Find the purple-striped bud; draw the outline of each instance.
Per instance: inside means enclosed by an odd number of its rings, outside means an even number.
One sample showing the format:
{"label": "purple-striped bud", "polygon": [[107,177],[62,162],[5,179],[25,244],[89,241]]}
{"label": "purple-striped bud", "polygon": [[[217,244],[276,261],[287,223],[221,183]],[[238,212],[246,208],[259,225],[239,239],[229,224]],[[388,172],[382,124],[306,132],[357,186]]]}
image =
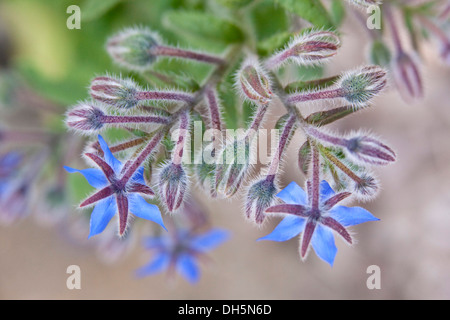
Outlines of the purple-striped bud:
{"label": "purple-striped bud", "polygon": [[120,109],[131,109],[138,105],[140,101],[137,95],[141,90],[137,84],[130,79],[124,79],[107,76],[100,77],[97,77],[92,80],[90,88],[90,95],[96,100]]}
{"label": "purple-striped bud", "polygon": [[66,113],[66,125],[70,128],[82,133],[89,133],[98,131],[102,128],[104,124],[102,120],[105,114],[99,107],[92,103],[82,102],[74,107]]}
{"label": "purple-striped bud", "polygon": [[396,160],[396,155],[394,151],[389,147],[383,143],[379,140],[370,136],[358,134],[347,139],[345,144],[347,153],[355,160],[360,163],[364,164],[381,165],[386,165],[391,163]]}
{"label": "purple-striped bud", "polygon": [[259,103],[264,105],[269,103],[273,96],[273,94],[270,87],[271,87],[268,75],[266,73],[262,68],[256,58],[250,57],[245,60],[241,68],[237,74],[237,84],[243,95],[243,97],[248,99],[254,102]]}
{"label": "purple-striped bud", "polygon": [[143,71],[149,69],[156,59],[157,57],[151,51],[153,47],[157,46],[160,42],[159,36],[154,32],[146,28],[128,28],[111,37],[107,42],[107,46],[106,47],[108,52],[115,62],[128,69],[136,71]]}
{"label": "purple-striped bud", "polygon": [[367,201],[371,200],[377,196],[379,189],[379,183],[375,177],[366,172],[361,174],[358,179],[353,180],[353,191],[354,191],[353,195],[359,200],[363,201]]}
{"label": "purple-striped bud", "polygon": [[179,208],[183,202],[187,190],[188,184],[188,178],[186,172],[181,164],[175,164],[172,162],[167,163],[169,164],[164,165],[161,169],[159,173],[159,194],[163,204],[165,205],[169,212],[173,212]]}
{"label": "purple-striped bud", "polygon": [[401,51],[393,62],[393,66],[392,67],[394,80],[398,90],[404,101],[409,102],[423,97],[423,89],[422,80],[419,69],[417,63],[413,57],[402,51]]}
{"label": "purple-striped bud", "polygon": [[248,190],[247,193],[245,209],[247,218],[252,218],[258,224],[262,224],[265,219],[265,215],[264,211],[275,203],[278,190],[275,185],[274,176],[268,176],[259,180],[251,185]]}
{"label": "purple-striped bud", "polygon": [[338,83],[339,86],[342,91],[342,97],[354,107],[357,108],[366,106],[368,102],[384,88],[387,82],[386,76],[386,72],[383,68],[373,65],[375,66],[366,66],[349,72],[342,75]]}
{"label": "purple-striped bud", "polygon": [[266,66],[270,69],[276,68],[288,62],[300,65],[318,65],[326,62],[337,53],[337,50],[340,46],[340,41],[337,35],[332,32],[326,31],[317,31],[311,30],[292,39],[285,49],[277,53],[266,61]]}
{"label": "purple-striped bud", "polygon": [[249,173],[250,163],[250,142],[246,139],[242,139],[225,144],[224,148],[218,156],[218,160],[220,159],[221,163],[216,165],[215,178],[215,186],[218,194],[229,198],[233,196],[238,190]]}

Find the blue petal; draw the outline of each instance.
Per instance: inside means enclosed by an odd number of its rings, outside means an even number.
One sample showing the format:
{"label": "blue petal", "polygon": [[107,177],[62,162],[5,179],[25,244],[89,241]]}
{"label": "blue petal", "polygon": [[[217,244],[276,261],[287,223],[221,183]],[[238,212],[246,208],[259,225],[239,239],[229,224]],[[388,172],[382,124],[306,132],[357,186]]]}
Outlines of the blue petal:
{"label": "blue petal", "polygon": [[305,224],[305,219],[303,218],[292,215],[288,215],[283,219],[271,233],[263,237],[258,239],[259,240],[286,241],[298,235],[303,231]]}
{"label": "blue petal", "polygon": [[104,158],[107,164],[111,166],[113,169],[115,173],[119,173],[122,167],[122,163],[114,157],[107,144],[100,134],[99,136],[98,134],[98,139],[100,146],[104,153]]}
{"label": "blue petal", "polygon": [[4,168],[5,167],[9,167],[16,166],[19,162],[23,160],[24,157],[22,153],[14,151],[11,151],[5,154],[0,157],[0,166]]}
{"label": "blue petal", "polygon": [[328,228],[318,224],[315,230],[311,240],[311,244],[314,249],[316,253],[320,258],[328,263],[332,266],[337,252],[337,248],[335,244],[333,232]]}
{"label": "blue petal", "polygon": [[371,221],[375,221],[380,220],[370,213],[370,212],[363,208],[359,207],[355,207],[335,206],[330,212],[330,216],[340,222],[344,227],[349,226],[355,225],[366,222]]}
{"label": "blue petal", "polygon": [[335,193],[327,181],[323,180],[322,180],[320,184],[320,197],[322,202],[326,201],[327,200],[335,194]]}
{"label": "blue petal", "polygon": [[225,241],[229,239],[229,232],[225,230],[215,229],[201,235],[199,235],[192,239],[191,246],[194,249],[201,252],[205,252],[213,249],[221,244]]}
{"label": "blue petal", "polygon": [[80,170],[65,166],[64,167],[69,173],[73,173],[77,172],[82,174],[85,177],[89,184],[95,188],[100,188],[105,187],[108,183],[108,182],[102,171],[98,169],[92,168],[91,168]]}
{"label": "blue petal", "polygon": [[191,256],[187,254],[183,253],[178,256],[176,267],[177,271],[191,283],[196,283],[199,279],[199,271],[195,259]]}
{"label": "blue petal", "polygon": [[116,202],[113,196],[110,196],[98,202],[91,214],[90,223],[90,231],[89,238],[104,231],[104,230],[112,218],[115,214],[117,210]]}
{"label": "blue petal", "polygon": [[146,185],[144,178],[143,173],[144,175],[144,167],[139,167],[133,175],[131,179],[132,180],[138,183]]}
{"label": "blue petal", "polygon": [[148,203],[144,198],[139,195],[135,194],[131,194],[128,198],[129,202],[130,212],[138,217],[152,221],[160,225],[167,231],[166,227],[164,225],[160,210],[156,205]]}
{"label": "blue petal", "polygon": [[167,253],[163,252],[156,255],[157,256],[146,265],[140,268],[135,272],[138,277],[142,277],[155,274],[156,273],[162,272],[163,270],[167,269],[170,263],[170,255]]}
{"label": "blue petal", "polygon": [[276,195],[286,203],[291,204],[296,204],[307,205],[308,203],[307,195],[305,191],[293,181],[290,184]]}

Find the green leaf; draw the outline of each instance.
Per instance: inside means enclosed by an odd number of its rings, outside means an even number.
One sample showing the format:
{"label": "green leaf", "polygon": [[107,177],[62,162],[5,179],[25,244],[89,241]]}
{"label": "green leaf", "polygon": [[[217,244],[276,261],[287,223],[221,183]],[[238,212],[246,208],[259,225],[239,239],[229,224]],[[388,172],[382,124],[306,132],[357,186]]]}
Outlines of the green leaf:
{"label": "green leaf", "polygon": [[263,0],[254,7],[250,13],[250,17],[256,37],[259,40],[265,39],[274,35],[278,33],[288,31],[291,25],[291,21],[283,8],[274,4],[272,0]]}
{"label": "green leaf", "polygon": [[165,14],[163,18],[163,22],[164,26],[188,40],[196,41],[196,43],[213,50],[215,45],[225,45],[233,43],[239,43],[244,41],[244,34],[239,27],[232,22],[207,13],[196,11],[179,11],[170,11]]}
{"label": "green leaf", "polygon": [[306,122],[316,126],[323,126],[343,118],[346,116],[351,114],[360,109],[353,108],[344,106],[329,110],[316,112],[311,114],[306,118]]}
{"label": "green leaf", "polygon": [[376,40],[372,42],[370,50],[370,61],[374,64],[386,67],[390,64],[391,58],[391,53],[389,49],[385,43],[380,39],[381,40]]}
{"label": "green leaf", "polygon": [[88,196],[90,192],[92,192],[93,188],[89,185],[85,178],[80,174],[76,173],[72,173],[67,175],[67,181],[66,179],[67,188],[69,192],[68,193],[71,197],[71,201],[78,204],[79,203]]}
{"label": "green leaf", "polygon": [[316,80],[306,81],[297,81],[290,83],[285,87],[285,91],[288,93],[293,93],[295,92],[316,89],[323,89],[328,87],[334,84],[339,77],[340,76],[331,76],[333,77],[324,78]]}
{"label": "green leaf", "polygon": [[82,16],[82,21],[91,21],[99,18],[113,8],[123,0],[85,0],[81,8]]}
{"label": "green leaf", "polygon": [[250,4],[253,0],[215,0],[222,5],[231,9],[239,9],[244,7]]}
{"label": "green leaf", "polygon": [[280,32],[262,41],[259,41],[257,45],[257,50],[259,55],[263,57],[268,56],[279,50],[283,49],[289,42],[292,37],[296,35],[295,34],[290,32]]}
{"label": "green leaf", "polygon": [[300,17],[308,21],[316,27],[319,28],[335,28],[333,21],[328,12],[319,0],[273,0],[277,3],[283,7],[288,11],[298,15]]}
{"label": "green leaf", "polygon": [[345,12],[345,7],[342,0],[332,0],[330,10],[332,19],[333,19],[335,26],[341,26],[345,17],[346,11]]}
{"label": "green leaf", "polygon": [[298,166],[304,175],[308,175],[309,168],[311,157],[311,148],[309,140],[306,140],[303,145],[299,148],[298,155]]}

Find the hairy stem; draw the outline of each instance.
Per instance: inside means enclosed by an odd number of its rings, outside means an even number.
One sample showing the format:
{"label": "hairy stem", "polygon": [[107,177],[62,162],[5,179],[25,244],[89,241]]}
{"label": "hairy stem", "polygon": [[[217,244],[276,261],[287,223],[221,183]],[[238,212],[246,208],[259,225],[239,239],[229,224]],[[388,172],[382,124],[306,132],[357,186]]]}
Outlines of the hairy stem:
{"label": "hairy stem", "polygon": [[182,49],[171,47],[159,45],[152,48],[151,51],[152,54],[158,56],[176,57],[185,59],[194,60],[200,62],[212,64],[221,65],[225,63],[225,60],[219,57],[208,54]]}

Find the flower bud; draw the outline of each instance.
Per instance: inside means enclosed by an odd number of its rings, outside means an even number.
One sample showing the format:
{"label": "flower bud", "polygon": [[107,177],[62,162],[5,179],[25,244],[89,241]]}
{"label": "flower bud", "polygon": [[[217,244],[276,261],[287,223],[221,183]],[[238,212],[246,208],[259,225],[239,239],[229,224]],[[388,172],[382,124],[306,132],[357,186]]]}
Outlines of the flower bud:
{"label": "flower bud", "polygon": [[393,66],[392,67],[394,80],[398,90],[404,101],[409,102],[423,97],[423,90],[422,81],[418,66],[413,57],[402,51],[401,51],[393,62]]}
{"label": "flower bud", "polygon": [[175,164],[171,162],[163,166],[159,174],[159,192],[162,202],[167,208],[171,212],[175,211],[180,207],[183,202],[185,194],[187,189],[188,183],[188,179],[185,171],[181,164]]}
{"label": "flower bud", "polygon": [[130,70],[139,71],[147,70],[153,63],[156,59],[156,56],[150,50],[160,42],[159,37],[157,34],[145,28],[128,28],[110,38],[107,43],[107,50],[111,57],[120,65]]}
{"label": "flower bud", "polygon": [[360,135],[357,135],[349,139],[346,139],[346,147],[347,153],[351,156],[357,161],[363,164],[386,165],[390,163],[395,161],[396,156],[394,151],[383,143],[373,137]]}
{"label": "flower bud", "polygon": [[258,225],[264,222],[265,216],[264,211],[275,203],[276,200],[277,188],[274,181],[274,176],[267,176],[251,185],[247,192],[246,203],[246,214],[247,218],[253,217],[253,218]]}
{"label": "flower bud", "polygon": [[215,186],[218,193],[227,197],[232,197],[237,191],[241,185],[248,173],[250,165],[250,142],[246,139],[242,139],[227,143],[218,158],[223,162],[216,165],[215,180]]}
{"label": "flower bud", "polygon": [[312,30],[296,37],[291,41],[285,49],[277,53],[266,61],[266,66],[270,69],[276,68],[287,62],[292,62],[301,65],[315,65],[323,63],[336,54],[337,50],[340,46],[340,41],[336,34],[328,31],[316,31]]}
{"label": "flower bud", "polygon": [[354,196],[359,200],[363,201],[367,201],[375,198],[379,190],[379,182],[371,175],[367,173],[363,173],[358,180],[353,181]]}
{"label": "flower bud", "polygon": [[342,76],[339,81],[340,91],[341,89],[343,98],[349,102],[355,108],[366,106],[365,105],[384,88],[387,82],[386,77],[386,71],[378,66],[365,66],[365,67],[352,71]]}
{"label": "flower bud", "polygon": [[82,133],[89,133],[93,131],[97,131],[101,129],[104,124],[102,118],[105,114],[101,109],[94,105],[86,102],[82,102],[71,109],[67,112],[66,117],[66,125],[70,128],[78,131]]}
{"label": "flower bud", "polygon": [[254,102],[264,104],[268,104],[272,98],[273,94],[270,88],[270,82],[268,76],[260,66],[257,60],[253,58],[248,58],[243,64],[240,70],[237,75],[237,81],[239,87],[242,91],[244,98],[247,98]]}
{"label": "flower bud", "polygon": [[136,83],[130,79],[124,79],[107,76],[101,76],[103,77],[98,77],[92,80],[90,88],[90,95],[96,100],[120,109],[130,109],[138,105],[140,100],[137,95],[140,91],[140,89]]}

